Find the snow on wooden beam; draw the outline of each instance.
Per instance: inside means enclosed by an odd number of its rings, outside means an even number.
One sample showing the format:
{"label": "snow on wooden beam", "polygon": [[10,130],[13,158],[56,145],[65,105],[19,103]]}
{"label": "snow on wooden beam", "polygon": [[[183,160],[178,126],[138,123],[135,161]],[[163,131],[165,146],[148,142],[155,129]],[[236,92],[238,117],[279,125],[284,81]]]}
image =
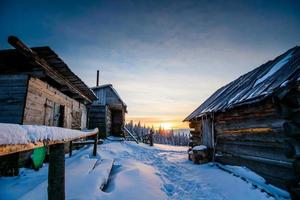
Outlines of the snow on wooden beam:
{"label": "snow on wooden beam", "polygon": [[[10,124],[1,124],[0,129],[0,138],[2,139],[2,143],[0,145],[0,156],[2,156],[10,154],[29,150],[48,145],[63,144],[75,140],[85,138],[91,136],[95,136],[99,133],[97,128],[92,130],[86,131],[81,131],[62,128],[57,127],[37,126],[26,125]],[[18,139],[17,141],[14,139]]]}

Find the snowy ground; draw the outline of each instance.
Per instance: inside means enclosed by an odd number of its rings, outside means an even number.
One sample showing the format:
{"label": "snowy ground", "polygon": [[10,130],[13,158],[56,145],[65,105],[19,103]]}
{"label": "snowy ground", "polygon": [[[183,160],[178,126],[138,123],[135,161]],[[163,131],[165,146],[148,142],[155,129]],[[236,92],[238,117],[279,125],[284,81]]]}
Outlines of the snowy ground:
{"label": "snowy ground", "polygon": [[[195,165],[187,159],[186,147],[176,147],[156,144],[153,148],[143,144],[137,144],[130,142],[105,142],[105,144],[99,146],[99,156],[96,158],[90,157],[91,148],[86,148],[75,153],[73,157],[66,159],[66,193],[67,199],[95,199],[116,200],[120,199],[143,200],[153,199],[157,200],[161,199],[188,200],[201,199],[220,200],[226,199],[230,200],[251,199],[274,199],[272,197],[239,178],[220,169],[213,164]],[[0,177],[0,197],[6,199],[40,199],[46,199],[47,189],[47,164],[40,171],[36,172],[24,168],[20,177]],[[90,171],[92,167],[99,158],[103,160],[115,159],[108,185],[102,191],[98,189],[98,185],[102,180],[98,177],[103,175],[100,169],[91,176]]]}

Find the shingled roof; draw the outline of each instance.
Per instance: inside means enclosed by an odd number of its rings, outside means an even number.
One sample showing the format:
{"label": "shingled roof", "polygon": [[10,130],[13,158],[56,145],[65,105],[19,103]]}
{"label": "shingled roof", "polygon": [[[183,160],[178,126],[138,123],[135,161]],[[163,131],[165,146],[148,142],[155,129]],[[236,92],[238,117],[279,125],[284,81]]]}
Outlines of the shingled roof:
{"label": "shingled roof", "polygon": [[77,88],[87,97],[92,101],[97,99],[96,95],[93,92],[67,65],[51,48],[46,46],[47,47],[40,47],[30,48],[34,51],[41,57],[45,59],[50,65],[64,77],[67,79]]}
{"label": "shingled roof", "polygon": [[251,71],[242,76],[219,89],[212,95],[194,111],[189,116],[184,119],[184,121],[189,121],[206,113],[222,112],[229,109],[242,105],[261,101],[270,96],[278,89],[282,87],[286,87],[295,81],[299,81],[300,73],[300,47],[296,46],[283,54]]}

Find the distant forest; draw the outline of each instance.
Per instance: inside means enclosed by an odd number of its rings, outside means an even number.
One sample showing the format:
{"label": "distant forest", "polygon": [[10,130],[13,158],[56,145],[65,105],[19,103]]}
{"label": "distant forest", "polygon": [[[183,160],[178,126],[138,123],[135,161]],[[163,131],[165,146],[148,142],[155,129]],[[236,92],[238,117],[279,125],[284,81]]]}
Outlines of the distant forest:
{"label": "distant forest", "polygon": [[168,130],[166,130],[161,127],[157,130],[154,129],[154,127],[147,127],[144,125],[142,126],[140,121],[136,124],[133,123],[133,121],[131,121],[125,125],[127,129],[128,129],[136,136],[139,141],[143,141],[143,138],[147,137],[150,133],[150,130],[153,130],[154,133],[153,136],[154,143],[163,144],[173,145],[178,146],[188,146],[189,142],[189,135],[184,132],[179,132],[172,129]]}

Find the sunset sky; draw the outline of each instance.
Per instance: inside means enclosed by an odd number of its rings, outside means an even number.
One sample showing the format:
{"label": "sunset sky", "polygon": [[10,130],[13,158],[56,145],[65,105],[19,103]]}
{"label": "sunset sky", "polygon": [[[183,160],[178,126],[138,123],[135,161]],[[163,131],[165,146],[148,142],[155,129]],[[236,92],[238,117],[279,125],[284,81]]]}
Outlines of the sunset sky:
{"label": "sunset sky", "polygon": [[30,46],[50,46],[69,66],[79,77],[90,86],[95,86],[96,70],[100,70],[100,84],[112,83],[128,106],[127,120],[141,121],[147,125],[153,125],[158,126],[163,123],[167,127],[177,128],[186,126],[181,121],[217,89],[232,80],[271,59],[290,48],[300,44],[300,1],[202,1],[129,1],[125,0],[115,1],[80,1],[80,3],[55,1],[1,1],[0,2],[0,49],[11,48],[7,43],[8,35],[15,35]]}

